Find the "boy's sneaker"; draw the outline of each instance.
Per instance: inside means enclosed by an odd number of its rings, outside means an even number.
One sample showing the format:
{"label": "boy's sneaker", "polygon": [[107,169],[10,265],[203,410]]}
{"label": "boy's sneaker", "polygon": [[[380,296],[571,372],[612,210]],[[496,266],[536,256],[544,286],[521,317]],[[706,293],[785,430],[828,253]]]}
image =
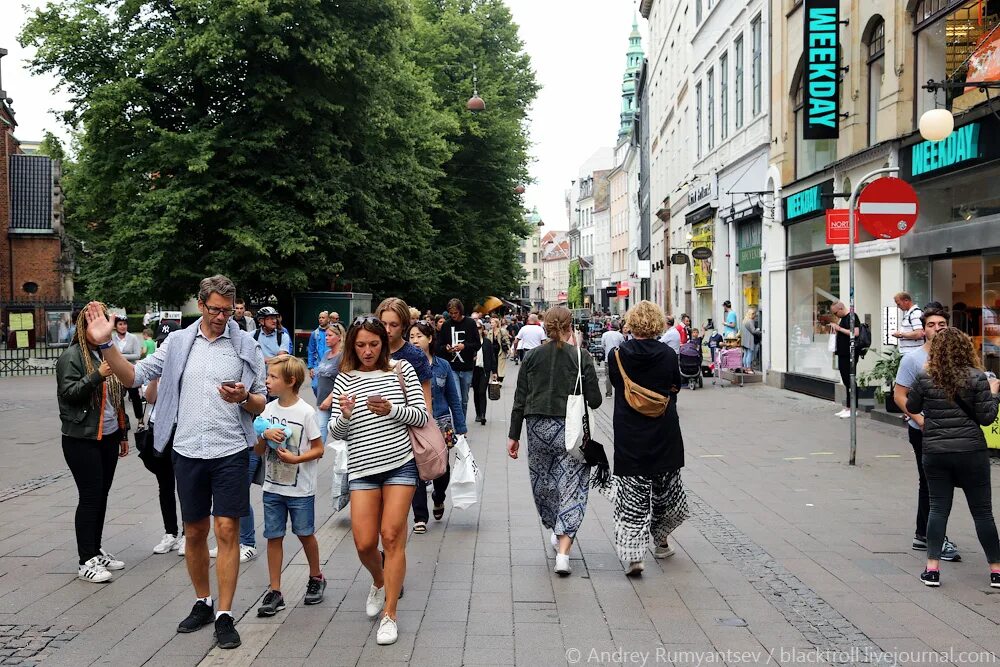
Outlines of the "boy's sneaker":
{"label": "boy's sneaker", "polygon": [[220,616],[215,622],[215,636],[218,646],[223,649],[235,649],[241,645],[240,635],[234,626],[234,619],[230,614],[226,613]]}
{"label": "boy's sneaker", "polygon": [[940,572],[937,570],[931,571],[925,570],[920,576],[920,578],[927,587],[940,587]]}
{"label": "boy's sneaker", "polygon": [[268,590],[263,599],[263,601],[257,612],[258,617],[269,617],[273,616],[280,611],[284,610],[286,607],[284,599],[280,591]]}
{"label": "boy's sneaker", "polygon": [[372,583],[366,602],[366,613],[369,618],[376,618],[384,607],[386,594],[385,587],[377,588]]}
{"label": "boy's sneaker", "polygon": [[913,550],[927,550],[927,544],[926,537],[918,536],[914,536],[913,540],[911,545]]}
{"label": "boy's sneaker", "polygon": [[195,603],[189,616],[180,623],[177,629],[178,633],[191,633],[212,622],[215,618],[214,607],[199,599]]}
{"label": "boy's sneaker", "polygon": [[961,558],[956,545],[946,538],[945,539],[940,558],[945,561],[952,562],[960,562]]}
{"label": "boy's sneaker", "polygon": [[240,562],[245,563],[250,561],[257,557],[258,553],[256,548],[254,546],[244,545],[240,544]]}
{"label": "boy's sneaker", "polygon": [[153,547],[153,554],[165,554],[178,547],[179,539],[174,535],[168,533],[163,536],[161,540],[157,545]]}
{"label": "boy's sneaker", "polygon": [[1000,588],[1000,572],[991,572],[990,577],[990,587],[996,588]]}
{"label": "boy's sneaker", "polygon": [[320,603],[323,599],[325,590],[327,583],[324,577],[321,574],[318,578],[310,576],[307,585],[304,601],[304,605],[314,605]]}
{"label": "boy's sneaker", "polygon": [[78,573],[78,578],[82,580],[94,583],[103,583],[111,580],[112,576],[100,560],[100,556],[95,556],[79,566]]}
{"label": "boy's sneaker", "polygon": [[114,555],[108,552],[102,548],[99,555],[96,557],[107,570],[121,570],[125,568],[125,564],[123,561],[116,559]]}

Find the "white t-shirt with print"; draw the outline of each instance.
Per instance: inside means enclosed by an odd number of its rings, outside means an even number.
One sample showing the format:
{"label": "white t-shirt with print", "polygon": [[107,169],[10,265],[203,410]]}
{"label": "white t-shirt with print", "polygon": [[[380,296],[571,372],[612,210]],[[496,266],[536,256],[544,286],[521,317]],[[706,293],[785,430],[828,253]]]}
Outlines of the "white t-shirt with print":
{"label": "white t-shirt with print", "polygon": [[[319,460],[313,460],[298,464],[288,464],[279,459],[276,452],[269,444],[265,458],[265,480],[263,486],[263,491],[291,497],[307,497],[316,495]],[[310,441],[321,437],[314,408],[300,398],[295,404],[289,407],[282,407],[277,400],[268,403],[261,416],[274,426],[281,425],[291,427],[292,437],[285,440],[281,447],[296,455],[307,452],[311,448]]]}

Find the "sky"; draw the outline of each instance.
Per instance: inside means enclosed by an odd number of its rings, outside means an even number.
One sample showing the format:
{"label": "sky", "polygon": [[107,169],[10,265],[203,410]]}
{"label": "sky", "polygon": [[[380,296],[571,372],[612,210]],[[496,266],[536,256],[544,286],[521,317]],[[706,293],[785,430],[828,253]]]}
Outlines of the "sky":
{"label": "sky", "polygon": [[[621,100],[620,94],[627,44],[636,3],[631,0],[504,0],[510,8],[532,62],[541,90],[530,112],[533,162],[530,167],[533,182],[526,185],[525,202],[529,209],[536,205],[548,230],[568,228],[563,196],[577,175],[579,166],[600,146],[613,146],[617,138]],[[68,131],[51,111],[67,107],[67,95],[53,92],[58,82],[55,78],[31,75],[24,62],[33,54],[18,45],[16,38],[28,13],[15,8],[15,21],[0,21],[0,46],[10,52],[2,61],[2,86],[13,100],[18,123],[16,135],[20,140],[40,140],[47,129],[67,141]],[[43,6],[48,0],[0,0],[31,8]],[[646,49],[648,33],[643,18],[638,18]]]}

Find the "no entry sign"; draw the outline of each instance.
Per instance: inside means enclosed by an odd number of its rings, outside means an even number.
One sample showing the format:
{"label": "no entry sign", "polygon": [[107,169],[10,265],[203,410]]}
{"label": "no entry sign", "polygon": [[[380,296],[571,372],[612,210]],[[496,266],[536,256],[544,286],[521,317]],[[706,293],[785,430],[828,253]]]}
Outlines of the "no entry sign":
{"label": "no entry sign", "polygon": [[886,177],[873,181],[864,188],[859,196],[857,214],[860,222],[874,238],[884,239],[898,238],[912,229],[918,217],[918,200],[915,190],[906,182],[898,178]]}

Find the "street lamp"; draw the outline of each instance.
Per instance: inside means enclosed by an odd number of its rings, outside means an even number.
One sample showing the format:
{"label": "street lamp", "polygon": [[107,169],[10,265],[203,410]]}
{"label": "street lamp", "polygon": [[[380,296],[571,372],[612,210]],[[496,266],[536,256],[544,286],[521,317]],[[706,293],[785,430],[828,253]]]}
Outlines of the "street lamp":
{"label": "street lamp", "polygon": [[[954,128],[954,117],[948,109],[931,109],[922,114],[919,120],[918,126],[920,134],[925,140],[937,142],[946,139],[952,132]],[[963,82],[949,81],[938,81],[930,80],[921,88],[935,93],[939,90],[963,89],[971,87],[978,88],[980,92],[986,93],[988,102],[992,104],[988,90],[993,89],[1000,89],[1000,80],[984,81],[967,81]]]}
{"label": "street lamp", "polygon": [[467,109],[472,112],[476,113],[484,111],[486,107],[485,102],[478,94],[477,66],[473,63],[473,70],[474,88],[473,95],[467,102]]}

